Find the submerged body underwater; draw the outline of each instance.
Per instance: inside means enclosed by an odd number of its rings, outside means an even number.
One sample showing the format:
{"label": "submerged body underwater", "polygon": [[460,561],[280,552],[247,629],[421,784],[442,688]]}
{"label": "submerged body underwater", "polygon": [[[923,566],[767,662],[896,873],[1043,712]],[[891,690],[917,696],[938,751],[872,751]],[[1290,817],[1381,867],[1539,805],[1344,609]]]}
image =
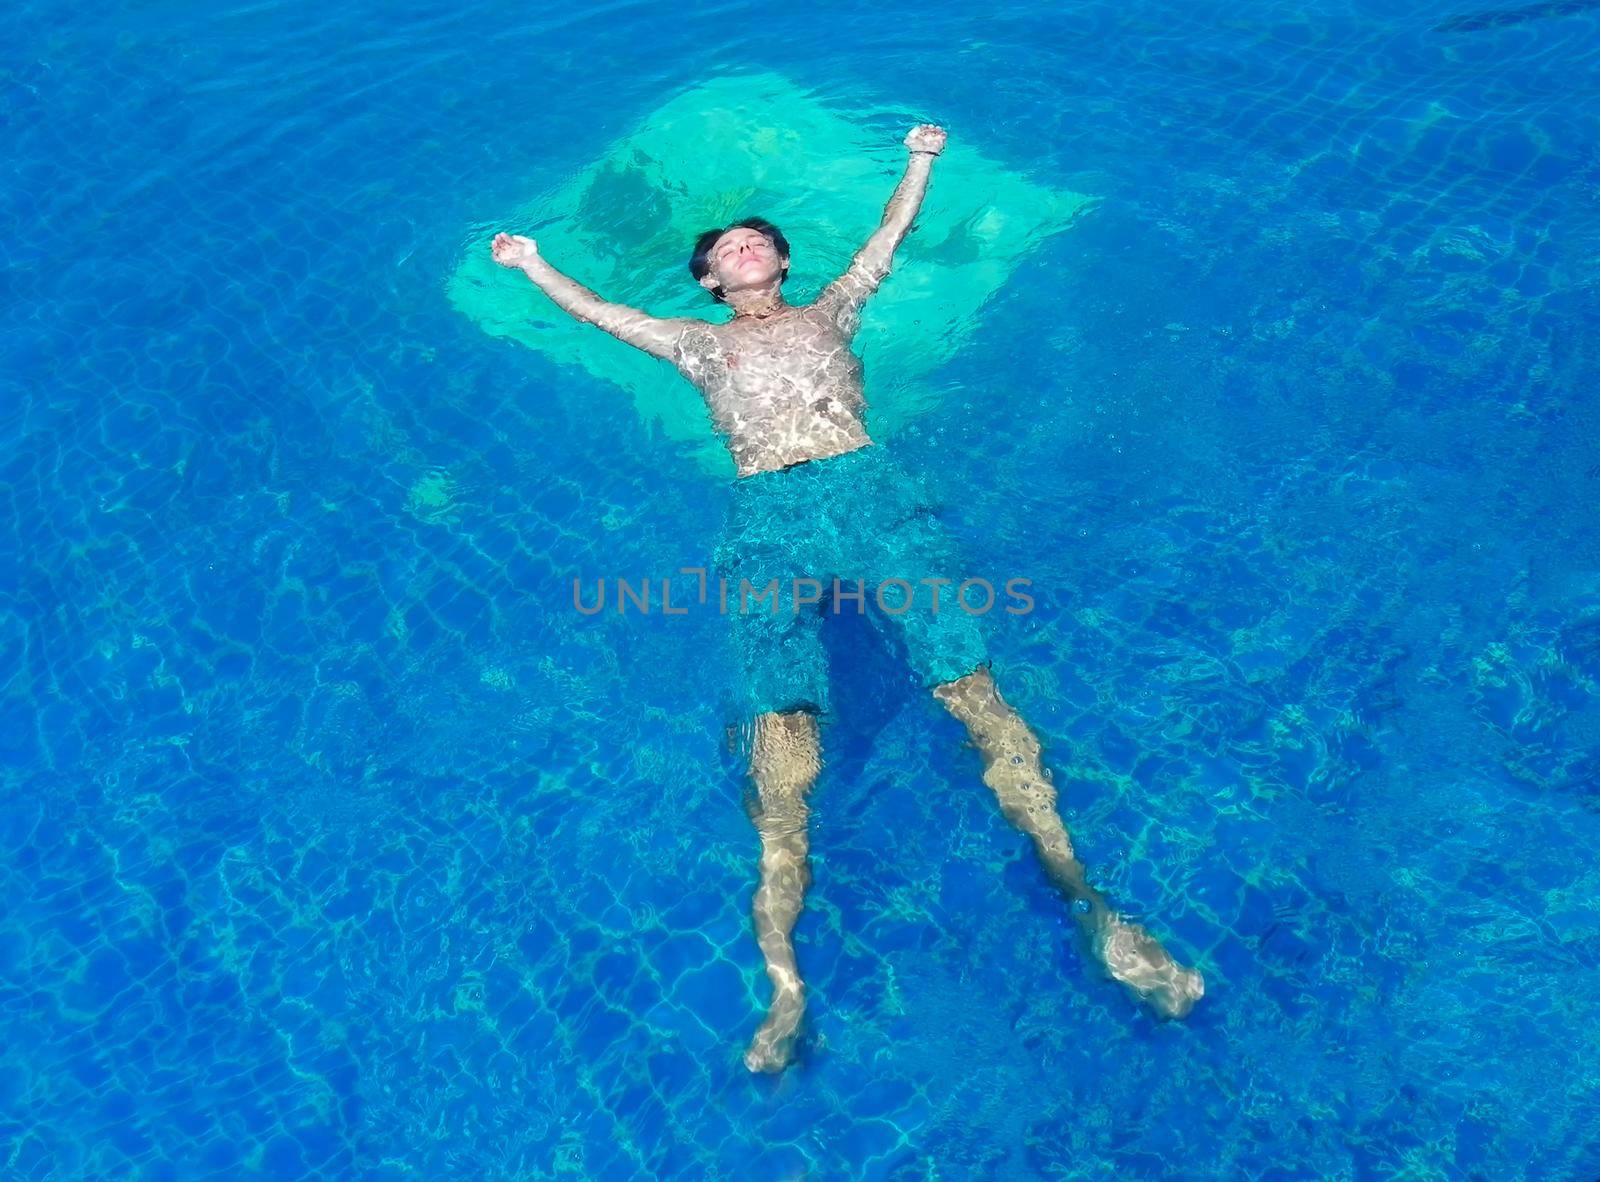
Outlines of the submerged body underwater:
{"label": "submerged body underwater", "polygon": [[[1563,1179],[1600,1175],[1600,529],[1595,522],[1600,16],[1592,6],[1156,5],[658,10],[118,9],[87,19],[52,2],[12,6],[4,21],[8,328],[0,345],[0,528],[18,563],[0,595],[8,726],[0,728],[0,1012],[4,1173],[22,1179],[772,1178]],[[794,248],[784,300],[809,307],[871,237],[906,162],[900,135],[927,119],[950,131],[915,224],[827,373],[861,372],[863,447],[837,392],[830,458],[728,451],[715,411],[670,363],[574,319],[488,252],[493,233],[510,229],[603,298],[671,320],[726,317],[683,266],[699,231],[760,212]],[[797,618],[575,610],[572,586],[698,569],[760,584],[803,567],[881,580],[904,548],[910,582],[949,565],[1002,591],[985,616],[830,612]],[[789,934],[805,1012],[782,1073],[751,1074],[752,1033],[775,998],[757,902],[763,850],[797,897],[796,814],[764,816],[751,759],[766,749],[776,783],[805,783],[805,898]],[[1161,1021],[1085,955],[1043,820],[1055,813],[1084,885],[1205,981],[1182,1021]],[[953,690],[984,670],[1036,742]],[[765,747],[728,724],[761,709],[800,720]],[[1025,580],[1030,610],[1004,611],[1011,579]]]}

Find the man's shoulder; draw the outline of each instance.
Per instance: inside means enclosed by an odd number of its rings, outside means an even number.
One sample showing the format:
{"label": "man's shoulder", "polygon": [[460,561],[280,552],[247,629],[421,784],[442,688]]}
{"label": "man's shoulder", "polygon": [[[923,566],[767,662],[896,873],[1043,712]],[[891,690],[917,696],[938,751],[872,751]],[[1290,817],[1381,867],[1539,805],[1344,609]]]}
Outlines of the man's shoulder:
{"label": "man's shoulder", "polygon": [[657,320],[656,324],[661,335],[671,340],[676,344],[705,335],[718,326],[711,322],[695,317],[668,317]]}
{"label": "man's shoulder", "polygon": [[720,349],[719,324],[691,316],[671,319],[669,359],[683,372],[692,379],[704,368],[703,364],[710,355]]}
{"label": "man's shoulder", "polygon": [[859,304],[848,297],[848,292],[841,280],[836,280],[824,288],[810,304],[803,307],[810,318],[824,325],[830,330],[848,339],[852,337],[859,324]]}

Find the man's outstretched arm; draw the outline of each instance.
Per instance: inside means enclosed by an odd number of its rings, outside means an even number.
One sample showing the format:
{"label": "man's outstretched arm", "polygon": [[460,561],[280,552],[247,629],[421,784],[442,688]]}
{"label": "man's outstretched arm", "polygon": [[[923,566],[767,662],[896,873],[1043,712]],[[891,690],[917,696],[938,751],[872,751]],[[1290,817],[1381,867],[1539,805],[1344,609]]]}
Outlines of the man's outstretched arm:
{"label": "man's outstretched arm", "polygon": [[502,233],[495,236],[492,246],[494,260],[500,265],[521,270],[562,309],[580,321],[593,324],[621,340],[661,359],[673,360],[674,344],[685,329],[700,322],[692,318],[659,318],[625,305],[610,302],[558,271],[540,256],[535,242],[525,237]]}
{"label": "man's outstretched arm", "polygon": [[895,251],[907,235],[922,204],[930,178],[933,158],[944,150],[947,135],[938,125],[922,124],[912,129],[903,140],[910,153],[905,174],[888,202],[881,224],[855,256],[845,273],[826,287],[815,302],[836,315],[856,312],[890,272]]}

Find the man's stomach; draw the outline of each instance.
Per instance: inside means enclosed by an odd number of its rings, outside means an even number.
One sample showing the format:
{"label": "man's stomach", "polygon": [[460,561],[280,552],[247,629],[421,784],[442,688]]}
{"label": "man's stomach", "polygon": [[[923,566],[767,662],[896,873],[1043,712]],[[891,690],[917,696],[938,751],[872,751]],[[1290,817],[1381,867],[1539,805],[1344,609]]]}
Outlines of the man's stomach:
{"label": "man's stomach", "polygon": [[860,421],[838,422],[831,419],[820,419],[787,430],[733,433],[727,441],[740,478],[791,467],[798,464],[846,453],[874,443]]}

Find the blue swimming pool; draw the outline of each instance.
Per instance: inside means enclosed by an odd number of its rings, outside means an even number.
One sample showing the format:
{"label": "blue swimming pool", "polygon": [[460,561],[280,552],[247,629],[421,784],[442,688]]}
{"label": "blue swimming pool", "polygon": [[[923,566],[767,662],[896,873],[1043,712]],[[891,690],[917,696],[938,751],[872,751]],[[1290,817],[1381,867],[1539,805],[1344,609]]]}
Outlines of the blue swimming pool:
{"label": "blue swimming pool", "polygon": [[[1152,3],[723,6],[119,5],[100,11],[26,0],[3,14],[0,356],[0,769],[0,1177],[22,1180],[355,1179],[1593,1179],[1600,1171],[1600,301],[1600,10],[1587,5]],[[568,198],[591,218],[557,263],[613,300],[697,305],[667,206],[712,226],[745,215],[735,168],[664,194],[648,143],[709,85],[731,102],[757,80],[801,97],[758,115],[778,128],[801,107],[866,156],[807,163],[819,200],[866,159],[883,188],[838,234],[794,194],[798,295],[831,277],[809,259],[876,223],[912,123],[936,121],[1008,186],[1028,185],[1037,223],[983,221],[899,266],[884,288],[969,273],[866,379],[899,461],[926,473],[976,571],[1031,579],[1037,608],[990,626],[997,679],[1043,740],[1079,852],[1104,891],[1206,973],[1207,995],[1186,1023],[1157,1025],[1087,970],[1030,847],[1000,816],[959,725],[906,678],[902,653],[852,618],[827,629],[834,710],[812,807],[812,884],[795,938],[811,1004],[800,1065],[773,1081],[739,1061],[768,994],[749,920],[757,848],[726,726],[720,620],[573,612],[571,578],[662,575],[712,555],[729,480],[680,429],[695,392],[464,315],[452,278],[495,229],[559,237]],[[685,171],[737,148],[721,142],[660,154]]]}

